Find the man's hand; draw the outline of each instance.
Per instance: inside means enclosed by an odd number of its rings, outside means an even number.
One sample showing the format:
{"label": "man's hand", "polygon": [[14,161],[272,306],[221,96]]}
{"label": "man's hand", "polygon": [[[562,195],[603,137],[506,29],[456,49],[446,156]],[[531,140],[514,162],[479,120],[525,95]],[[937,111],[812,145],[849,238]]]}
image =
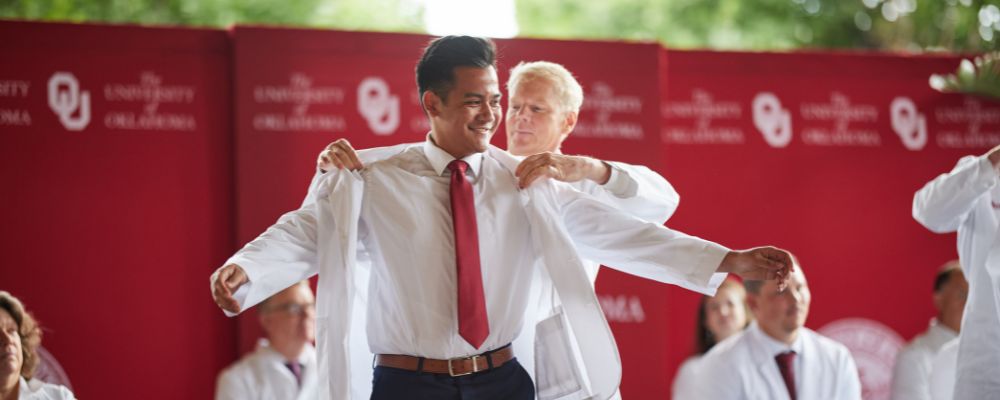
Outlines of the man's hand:
{"label": "man's hand", "polygon": [[338,139],[327,146],[325,150],[321,152],[318,158],[317,163],[318,168],[324,172],[332,170],[333,168],[344,169],[355,171],[364,167],[358,158],[355,150],[346,139]]}
{"label": "man's hand", "polygon": [[233,296],[239,287],[248,282],[248,278],[242,268],[235,264],[230,264],[216,271],[212,278],[212,293],[215,303],[224,310],[233,313],[240,313],[240,305]]}
{"label": "man's hand", "polygon": [[724,258],[717,271],[733,273],[745,279],[754,280],[778,280],[778,288],[783,291],[794,268],[791,255],[786,251],[768,246],[739,251],[730,251]]}
{"label": "man's hand", "polygon": [[565,155],[545,152],[529,156],[520,163],[515,171],[515,175],[519,178],[519,186],[524,189],[537,179],[547,177],[565,182],[575,182],[585,179],[589,179],[604,185],[610,178],[611,170],[609,166],[602,161],[590,157]]}
{"label": "man's hand", "polygon": [[992,164],[993,164],[994,168],[1000,168],[1000,144],[992,149],[987,153],[987,157]]}

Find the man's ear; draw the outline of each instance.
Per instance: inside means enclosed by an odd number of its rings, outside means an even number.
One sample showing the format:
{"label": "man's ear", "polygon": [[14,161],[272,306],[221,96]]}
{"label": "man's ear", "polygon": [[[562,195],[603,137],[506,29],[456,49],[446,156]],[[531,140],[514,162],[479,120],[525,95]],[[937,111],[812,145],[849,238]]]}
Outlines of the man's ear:
{"label": "man's ear", "polygon": [[429,116],[434,117],[439,116],[443,102],[441,98],[431,90],[428,90],[423,93],[421,101],[425,111]]}
{"label": "man's ear", "polygon": [[562,122],[562,131],[561,135],[563,140],[571,134],[577,123],[578,119],[578,112],[574,111],[569,111],[571,112],[566,112]]}
{"label": "man's ear", "polygon": [[757,295],[751,293],[747,293],[746,298],[747,306],[750,311],[752,315],[755,314],[758,307],[758,300]]}

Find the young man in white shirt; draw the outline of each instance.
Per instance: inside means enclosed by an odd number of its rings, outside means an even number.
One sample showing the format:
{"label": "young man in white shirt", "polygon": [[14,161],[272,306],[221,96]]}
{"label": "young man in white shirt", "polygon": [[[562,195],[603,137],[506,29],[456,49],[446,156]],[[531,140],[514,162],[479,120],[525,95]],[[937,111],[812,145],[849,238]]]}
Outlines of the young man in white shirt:
{"label": "young man in white shirt", "polygon": [[954,400],[967,400],[996,398],[1000,392],[1000,374],[996,373],[996,368],[1000,363],[1000,341],[997,336],[1000,331],[1000,259],[995,255],[999,248],[997,235],[1000,225],[1000,145],[979,156],[963,157],[950,172],[942,174],[925,185],[914,196],[912,212],[915,219],[930,230],[939,233],[958,232],[958,250],[961,266],[970,286],[960,334]]}
{"label": "young man in white shirt", "polygon": [[[729,271],[748,278],[786,280],[792,267],[788,253],[768,246],[739,252],[637,219],[567,187],[546,180],[523,190],[514,172],[518,160],[488,144],[502,117],[492,41],[480,38],[444,37],[431,42],[417,67],[418,87],[432,129],[424,143],[376,150],[391,155],[366,164],[364,171],[335,170],[325,175],[315,191],[315,200],[286,215],[212,274],[213,296],[221,308],[234,314],[294,281],[319,273],[318,336],[320,364],[329,363],[328,381],[321,385],[320,398],[349,398],[349,374],[357,370],[346,362],[356,252],[361,243],[371,260],[371,277],[367,287],[367,333],[370,350],[377,355],[372,398],[534,399],[534,382],[514,358],[509,343],[518,337],[523,325],[538,322],[541,358],[536,356],[538,397],[591,396],[604,399],[614,394],[620,375],[617,351],[579,256],[584,256],[648,278],[711,292]],[[551,295],[533,296],[538,287]],[[536,307],[544,313],[529,316]]]}
{"label": "young man in white shirt", "polygon": [[944,265],[936,275],[933,294],[934,305],[938,312],[936,317],[932,319],[927,330],[915,338],[898,353],[894,368],[892,384],[892,400],[931,400],[931,394],[928,381],[932,370],[932,360],[945,343],[958,337],[964,308],[968,291],[968,285],[957,259]]}
{"label": "young man in white shirt", "polygon": [[811,301],[811,294],[801,266],[796,265],[785,291],[780,291],[775,283],[750,280],[744,280],[748,304],[755,319],[744,332],[719,343],[708,352],[697,367],[697,400],[735,400],[739,399],[776,400],[802,400],[819,399],[842,400],[861,400],[861,389],[857,367],[846,347],[805,327]]}

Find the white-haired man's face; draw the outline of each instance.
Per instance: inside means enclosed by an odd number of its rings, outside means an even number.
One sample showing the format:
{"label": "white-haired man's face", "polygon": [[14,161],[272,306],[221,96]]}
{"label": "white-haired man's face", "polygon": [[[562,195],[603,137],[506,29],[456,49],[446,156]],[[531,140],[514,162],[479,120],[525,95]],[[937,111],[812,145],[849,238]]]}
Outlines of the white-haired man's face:
{"label": "white-haired man's face", "polygon": [[558,152],[562,142],[569,134],[576,122],[576,113],[564,111],[559,102],[554,85],[543,79],[532,79],[519,82],[517,86],[511,89],[509,98],[506,122],[507,142],[507,150],[513,154],[523,156],[546,152]]}

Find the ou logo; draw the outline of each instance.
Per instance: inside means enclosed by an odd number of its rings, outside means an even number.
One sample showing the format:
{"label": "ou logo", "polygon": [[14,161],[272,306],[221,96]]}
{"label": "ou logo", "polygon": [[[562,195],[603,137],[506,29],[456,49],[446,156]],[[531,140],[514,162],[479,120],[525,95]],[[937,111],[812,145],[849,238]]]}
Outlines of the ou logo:
{"label": "ou logo", "polygon": [[[48,80],[48,103],[53,112],[58,116],[61,123],[67,130],[76,131],[82,130],[90,123],[90,93],[86,91],[81,92],[78,81],[72,73],[66,72],[57,72]],[[77,118],[72,116],[79,110]]]}
{"label": "ou logo", "polygon": [[358,85],[358,111],[366,120],[370,129],[377,135],[391,135],[398,128],[400,120],[399,97],[391,94],[387,83],[379,77],[367,77]]}
{"label": "ou logo", "polygon": [[903,144],[908,150],[915,151],[923,149],[926,144],[928,137],[926,121],[925,116],[917,111],[915,104],[911,98],[901,96],[893,99],[890,106],[891,127],[900,138]]}
{"label": "ou logo", "polygon": [[760,92],[754,98],[752,104],[752,111],[753,121],[755,126],[769,145],[776,148],[782,148],[787,146],[790,142],[792,138],[792,133],[791,116],[789,111],[781,107],[781,103],[777,96],[769,92]]}

